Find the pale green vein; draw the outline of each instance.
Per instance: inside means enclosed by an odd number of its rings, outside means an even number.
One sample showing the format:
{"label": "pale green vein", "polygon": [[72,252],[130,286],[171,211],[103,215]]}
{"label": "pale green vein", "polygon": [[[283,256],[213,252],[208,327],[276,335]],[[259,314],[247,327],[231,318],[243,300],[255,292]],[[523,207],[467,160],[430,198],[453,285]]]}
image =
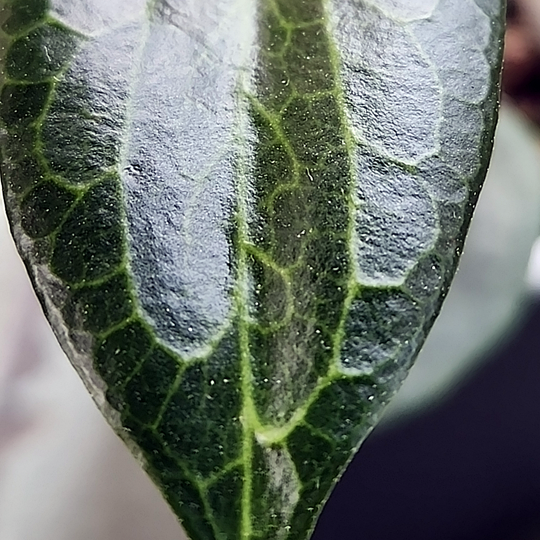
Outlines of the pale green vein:
{"label": "pale green vein", "polygon": [[[253,441],[254,426],[258,423],[252,390],[253,376],[251,365],[249,345],[249,314],[247,309],[249,298],[249,279],[247,253],[242,246],[247,243],[248,235],[248,223],[246,201],[248,190],[247,182],[248,168],[247,161],[249,156],[241,155],[238,161],[238,194],[237,225],[238,275],[236,291],[236,304],[239,321],[239,340],[241,371],[241,385],[242,403],[241,420],[243,432],[242,445],[242,460],[244,468],[244,478],[242,494],[240,540],[250,540],[252,527],[251,512]],[[239,98],[239,118],[237,123],[239,127],[239,142],[244,141],[245,117],[242,113],[246,104]],[[247,147],[240,144],[241,149]]]}

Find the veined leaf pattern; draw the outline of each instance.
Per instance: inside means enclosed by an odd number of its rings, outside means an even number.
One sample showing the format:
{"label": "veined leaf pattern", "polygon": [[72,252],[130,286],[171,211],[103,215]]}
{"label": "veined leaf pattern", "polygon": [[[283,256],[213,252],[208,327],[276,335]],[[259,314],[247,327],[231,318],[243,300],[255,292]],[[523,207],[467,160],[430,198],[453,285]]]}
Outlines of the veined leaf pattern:
{"label": "veined leaf pattern", "polygon": [[108,420],[147,469],[194,540],[300,540],[308,538],[331,488],[408,371],[445,297],[488,163],[496,118],[504,7],[500,0],[5,0],[2,7],[3,80],[0,100],[2,179],[13,234],[55,333]]}

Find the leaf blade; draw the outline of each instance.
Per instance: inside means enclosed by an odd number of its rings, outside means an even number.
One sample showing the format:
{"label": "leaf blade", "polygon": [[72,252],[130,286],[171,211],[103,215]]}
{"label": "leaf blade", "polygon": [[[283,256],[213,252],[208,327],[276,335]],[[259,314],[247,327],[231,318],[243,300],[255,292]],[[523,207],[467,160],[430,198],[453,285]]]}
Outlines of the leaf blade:
{"label": "leaf blade", "polygon": [[[502,23],[502,3],[457,5],[455,1],[412,4],[396,2],[250,1],[217,0],[210,4],[170,1],[138,2],[128,11],[123,0],[111,2],[53,0],[47,11],[38,3],[15,0],[4,8],[16,30],[6,54],[7,84],[51,85],[39,119],[34,108],[20,107],[8,89],[2,95],[2,119],[20,115],[2,134],[4,188],[14,234],[56,333],[110,422],[145,465],[194,539],[306,539],[334,482],[375,421],[375,417],[406,374],[444,298],[485,169],[494,124]],[[54,213],[32,201],[46,188],[63,194]],[[473,79],[460,67],[463,63],[476,72]]]}

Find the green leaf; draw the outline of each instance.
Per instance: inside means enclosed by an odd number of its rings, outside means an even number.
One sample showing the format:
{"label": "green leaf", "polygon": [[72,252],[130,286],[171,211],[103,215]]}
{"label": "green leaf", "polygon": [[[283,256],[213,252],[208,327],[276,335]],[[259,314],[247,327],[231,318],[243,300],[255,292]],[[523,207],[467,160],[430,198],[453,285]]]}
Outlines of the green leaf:
{"label": "green leaf", "polygon": [[402,421],[454,393],[461,384],[489,358],[492,351],[513,334],[525,320],[535,293],[528,288],[526,277],[531,257],[531,249],[540,231],[540,142],[536,131],[511,103],[505,103],[501,109],[490,168],[468,234],[459,268],[443,307],[416,361],[414,368],[385,412],[383,422]]}
{"label": "green leaf", "polygon": [[300,540],[308,538],[330,490],[410,368],[446,294],[487,167],[496,118],[503,24],[503,0],[329,0],[153,0],[8,0],[2,10],[4,61],[0,110],[3,184],[14,236],[56,334],[106,417],[147,469],[194,540]]}

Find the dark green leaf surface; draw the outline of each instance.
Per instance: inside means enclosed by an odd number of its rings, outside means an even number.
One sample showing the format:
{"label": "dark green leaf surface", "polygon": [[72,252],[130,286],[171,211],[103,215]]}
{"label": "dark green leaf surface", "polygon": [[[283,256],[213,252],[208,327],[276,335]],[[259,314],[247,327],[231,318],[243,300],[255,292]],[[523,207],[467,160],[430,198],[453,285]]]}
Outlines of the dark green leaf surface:
{"label": "dark green leaf surface", "polygon": [[120,0],[6,0],[2,10],[3,82],[0,101],[2,173],[6,203],[15,239],[56,333],[104,414],[150,473],[194,540],[307,540],[329,491],[407,373],[439,309],[450,282],[488,162],[496,116],[502,33],[502,0]]}

